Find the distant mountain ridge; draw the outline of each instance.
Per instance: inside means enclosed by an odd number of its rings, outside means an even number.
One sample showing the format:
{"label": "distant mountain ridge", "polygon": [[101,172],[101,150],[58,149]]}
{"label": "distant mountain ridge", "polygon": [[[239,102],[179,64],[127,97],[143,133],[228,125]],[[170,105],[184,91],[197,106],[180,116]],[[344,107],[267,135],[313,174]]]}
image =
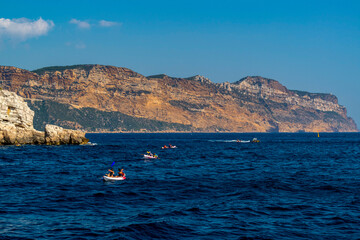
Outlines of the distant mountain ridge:
{"label": "distant mountain ridge", "polygon": [[[346,108],[338,104],[337,96],[329,94],[322,94],[293,90],[289,90],[277,81],[257,76],[249,76],[234,82],[213,83],[207,78],[199,75],[187,78],[180,78],[170,77],[164,74],[154,75],[146,77],[129,69],[120,67],[87,64],[89,65],[58,66],[42,68],[31,72],[20,68],[0,66],[0,83],[2,88],[15,92],[19,95],[28,99],[29,105],[35,112],[35,116],[43,116],[34,120],[34,126],[41,126],[47,122],[70,128],[101,132],[114,131],[197,131],[212,132],[216,131],[235,132],[296,132],[300,131],[311,132],[353,132],[358,130],[354,121],[347,116]],[[62,114],[57,113],[56,109],[61,109]]]}

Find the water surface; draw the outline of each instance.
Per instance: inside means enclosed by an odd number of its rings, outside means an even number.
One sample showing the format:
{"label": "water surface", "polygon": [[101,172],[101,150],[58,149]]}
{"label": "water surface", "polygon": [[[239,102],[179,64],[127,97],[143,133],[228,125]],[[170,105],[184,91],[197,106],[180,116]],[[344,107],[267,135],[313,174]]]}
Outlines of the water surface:
{"label": "water surface", "polygon": [[[275,134],[88,134],[87,136],[94,145],[78,146],[0,146],[0,237],[6,239],[193,239],[360,239],[360,133],[319,134],[302,133],[294,134]],[[128,179],[120,182],[104,182],[100,179],[115,160],[115,170],[123,167]],[[149,150],[158,153],[160,160],[142,160],[142,154]],[[261,143],[239,143],[233,140],[249,140],[254,137],[260,139]],[[161,146],[171,143],[179,148],[161,150]]]}

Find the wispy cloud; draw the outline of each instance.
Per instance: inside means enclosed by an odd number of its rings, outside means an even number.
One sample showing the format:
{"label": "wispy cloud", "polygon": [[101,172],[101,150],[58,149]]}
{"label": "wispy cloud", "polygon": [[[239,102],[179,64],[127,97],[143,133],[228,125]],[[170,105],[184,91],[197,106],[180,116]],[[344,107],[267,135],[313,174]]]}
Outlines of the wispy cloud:
{"label": "wispy cloud", "polygon": [[80,49],[85,49],[86,47],[87,46],[83,43],[82,42],[75,44],[75,48]]}
{"label": "wispy cloud", "polygon": [[65,45],[71,47],[73,47],[77,49],[84,49],[86,48],[86,44],[85,44],[82,42],[66,42]]}
{"label": "wispy cloud", "polygon": [[69,23],[77,25],[78,28],[83,29],[89,29],[92,27],[98,26],[103,27],[108,27],[121,26],[122,24],[123,23],[113,21],[101,20],[97,22],[91,21],[82,21],[74,18],[70,20]]}
{"label": "wispy cloud", "polygon": [[10,19],[0,18],[0,38],[7,38],[19,40],[24,41],[27,39],[40,36],[45,35],[55,26],[52,20],[43,20],[41,17],[37,20],[32,20],[24,18],[14,19]]}
{"label": "wispy cloud", "polygon": [[99,23],[100,26],[103,27],[107,27],[118,26],[122,24],[123,23],[117,22],[102,20],[100,20]]}
{"label": "wispy cloud", "polygon": [[89,29],[91,27],[90,23],[86,22],[88,21],[83,21],[76,19],[71,19],[69,22],[69,23],[74,24],[78,26],[78,28],[83,29]]}

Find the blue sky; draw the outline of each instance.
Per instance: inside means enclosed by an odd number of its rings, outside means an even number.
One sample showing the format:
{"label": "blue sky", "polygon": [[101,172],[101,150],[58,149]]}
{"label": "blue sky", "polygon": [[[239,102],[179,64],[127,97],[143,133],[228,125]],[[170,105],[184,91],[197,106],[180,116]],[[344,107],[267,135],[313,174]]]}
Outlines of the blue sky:
{"label": "blue sky", "polygon": [[214,82],[234,82],[245,76],[256,75],[274,79],[291,89],[335,94],[339,99],[339,103],[347,107],[349,115],[360,125],[360,1],[305,1],[269,1],[254,0],[224,1],[129,1],[65,1],[6,1],[0,0],[0,65],[14,66],[31,70],[47,66],[95,63],[129,68],[146,76],[154,74],[164,73],[170,76],[186,77],[198,74],[206,76]]}

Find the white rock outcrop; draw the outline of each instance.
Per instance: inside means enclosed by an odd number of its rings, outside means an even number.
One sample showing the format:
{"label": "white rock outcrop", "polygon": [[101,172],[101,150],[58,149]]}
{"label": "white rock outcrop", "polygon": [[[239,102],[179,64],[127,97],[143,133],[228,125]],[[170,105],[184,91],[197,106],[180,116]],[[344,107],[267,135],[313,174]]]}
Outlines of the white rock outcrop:
{"label": "white rock outcrop", "polygon": [[8,125],[15,125],[13,126],[29,129],[33,129],[33,121],[34,113],[27,105],[22,98],[14,93],[4,90],[0,90],[0,118],[1,124]]}
{"label": "white rock outcrop", "polygon": [[53,125],[49,125],[48,129],[55,129],[48,134],[49,138],[46,138],[45,132],[38,131],[34,129],[33,124],[34,113],[28,106],[23,98],[10,91],[0,89],[0,145],[34,144],[46,144],[50,145],[69,144],[81,144],[89,142],[85,137],[85,133],[81,131],[63,129]]}
{"label": "white rock outcrop", "polygon": [[75,130],[64,129],[58,126],[54,125],[47,124],[45,127],[45,143],[48,145],[52,145],[71,144],[75,144],[77,145],[86,143],[89,141],[85,138],[85,134],[83,131]]}

